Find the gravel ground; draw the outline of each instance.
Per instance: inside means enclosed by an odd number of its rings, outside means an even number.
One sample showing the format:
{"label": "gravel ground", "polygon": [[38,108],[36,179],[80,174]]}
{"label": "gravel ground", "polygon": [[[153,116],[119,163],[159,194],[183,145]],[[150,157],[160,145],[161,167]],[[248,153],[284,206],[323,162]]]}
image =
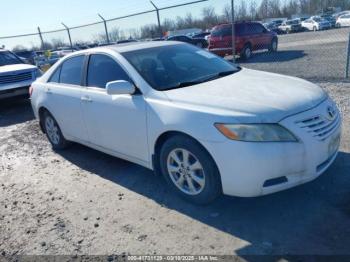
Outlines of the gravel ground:
{"label": "gravel ground", "polygon": [[264,197],[246,199],[242,198],[223,197],[211,205],[202,207],[192,205],[177,198],[165,185],[164,181],[145,168],[104,154],[80,145],[74,145],[68,150],[57,153],[52,150],[33,117],[28,100],[5,105],[1,101],[0,114],[0,256],[26,255],[135,254],[235,254],[242,256],[249,254],[276,254],[283,259],[289,254],[350,254],[350,178],[350,121],[349,112],[350,83],[321,82],[321,86],[326,89],[337,102],[342,111],[344,119],[344,129],[340,153],[335,162],[324,175],[314,181],[296,188]]}
{"label": "gravel ground", "polygon": [[326,80],[343,78],[345,74],[347,48],[350,30],[349,28],[344,28],[315,32],[305,32],[279,36],[279,52],[271,54],[264,52],[257,53],[249,61],[238,61],[245,67],[290,75],[310,79]]}

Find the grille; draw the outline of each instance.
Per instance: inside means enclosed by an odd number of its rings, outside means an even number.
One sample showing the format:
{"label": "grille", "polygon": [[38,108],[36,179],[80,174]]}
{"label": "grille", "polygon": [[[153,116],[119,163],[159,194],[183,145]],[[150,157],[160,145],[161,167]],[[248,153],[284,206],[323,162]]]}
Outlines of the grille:
{"label": "grille", "polygon": [[32,72],[24,72],[26,73],[21,73],[13,75],[6,75],[0,76],[0,84],[7,84],[19,82],[30,80],[32,79]]}
{"label": "grille", "polygon": [[334,119],[330,119],[324,116],[315,116],[299,121],[295,123],[301,128],[305,130],[318,140],[324,140],[328,138],[339,126],[341,122],[340,115],[338,111],[336,109]]}

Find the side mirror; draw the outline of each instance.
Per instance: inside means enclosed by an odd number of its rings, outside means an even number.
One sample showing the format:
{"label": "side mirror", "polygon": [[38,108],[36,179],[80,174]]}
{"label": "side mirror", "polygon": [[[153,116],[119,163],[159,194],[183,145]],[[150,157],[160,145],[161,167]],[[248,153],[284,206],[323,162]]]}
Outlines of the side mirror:
{"label": "side mirror", "polygon": [[116,81],[108,82],[106,85],[107,94],[111,95],[134,94],[136,90],[135,86],[131,83],[127,81],[123,80],[120,80]]}

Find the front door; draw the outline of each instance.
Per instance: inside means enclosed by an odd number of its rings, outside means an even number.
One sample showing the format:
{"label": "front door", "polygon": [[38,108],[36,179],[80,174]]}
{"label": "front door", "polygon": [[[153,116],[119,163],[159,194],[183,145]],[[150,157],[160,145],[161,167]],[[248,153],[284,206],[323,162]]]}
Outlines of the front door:
{"label": "front door", "polygon": [[94,54],[90,56],[87,70],[86,87],[82,92],[82,106],[85,122],[87,126],[90,142],[96,145],[126,156],[136,158],[145,162],[149,162],[147,138],[146,105],[144,98],[141,94],[127,95],[108,95],[105,88],[107,83],[111,81],[120,80],[131,81],[130,78],[120,65],[111,57],[105,54]]}

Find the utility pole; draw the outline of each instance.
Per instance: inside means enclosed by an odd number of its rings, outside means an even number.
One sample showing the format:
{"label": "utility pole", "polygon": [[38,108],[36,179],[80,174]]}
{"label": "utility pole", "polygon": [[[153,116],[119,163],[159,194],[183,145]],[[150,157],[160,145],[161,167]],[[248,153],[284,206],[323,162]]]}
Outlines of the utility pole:
{"label": "utility pole", "polygon": [[73,51],[73,46],[71,38],[70,31],[69,27],[67,26],[62,22],[61,24],[64,26],[67,31],[69,39],[71,50],[73,53],[74,49]]}
{"label": "utility pole", "polygon": [[160,19],[159,9],[151,0],[150,2],[154,7],[156,11],[157,15],[158,25],[159,34],[161,38],[163,37],[163,33],[162,31]]}
{"label": "utility pole", "polygon": [[41,48],[42,50],[46,47],[45,46],[42,35],[40,27],[36,28],[38,29],[39,36],[41,41]]}
{"label": "utility pole", "polygon": [[234,12],[235,14],[234,4],[234,0],[231,0],[231,9],[232,15],[231,19],[232,27],[232,60],[234,64],[235,62],[235,53],[236,55],[235,44],[235,16]]}
{"label": "utility pole", "polygon": [[106,38],[107,44],[110,44],[109,35],[108,33],[107,22],[104,18],[105,17],[101,17],[103,16],[99,14],[97,15],[103,20],[105,29]]}

